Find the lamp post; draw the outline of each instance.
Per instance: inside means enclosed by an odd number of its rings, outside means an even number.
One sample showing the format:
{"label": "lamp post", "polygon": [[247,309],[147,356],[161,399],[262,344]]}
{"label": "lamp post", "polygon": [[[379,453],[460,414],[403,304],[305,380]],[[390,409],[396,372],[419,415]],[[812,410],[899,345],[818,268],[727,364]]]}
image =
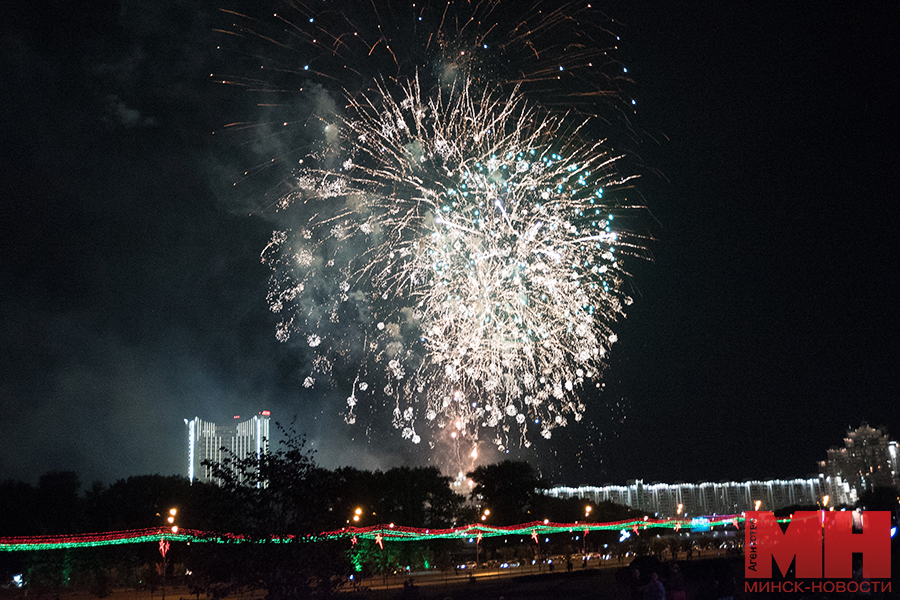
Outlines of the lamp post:
{"label": "lamp post", "polygon": [[583,565],[586,565],[586,537],[588,532],[587,523],[587,519],[588,519],[593,508],[589,505],[585,505],[585,520],[586,526],[584,531],[584,535],[582,539],[583,543],[582,553],[583,559]]}
{"label": "lamp post", "polygon": [[[159,545],[159,551],[162,557],[162,600],[165,600],[165,591],[167,564],[166,555],[170,546],[169,542],[165,538],[165,530],[161,534]],[[168,516],[166,519],[170,526],[172,533],[177,533],[178,527],[175,523],[175,517],[178,509],[172,508],[168,512]]]}
{"label": "lamp post", "polygon": [[[359,581],[356,576],[359,575],[361,580],[362,576],[362,567],[355,560],[354,562],[357,572],[351,575],[350,578],[353,583],[354,588],[359,585]],[[352,514],[352,520],[355,526],[359,524],[362,513],[362,508],[357,507]],[[358,542],[358,540],[355,530],[351,538],[351,549],[355,547]],[[347,521],[348,527],[352,521],[349,518]]]}
{"label": "lamp post", "polygon": [[[386,551],[384,545],[384,531],[385,533],[384,524],[381,527],[381,533],[376,535],[376,542],[381,548],[382,561],[383,581],[385,588],[387,588],[387,579],[388,575],[387,568],[388,567],[387,562]],[[394,523],[390,523],[388,526],[390,530],[394,528]]]}
{"label": "lamp post", "polygon": [[[482,538],[482,534],[483,533],[479,532],[476,537],[476,568],[480,566],[480,542]],[[487,517],[490,515],[490,509],[485,508],[481,517],[481,522],[486,522]]]}

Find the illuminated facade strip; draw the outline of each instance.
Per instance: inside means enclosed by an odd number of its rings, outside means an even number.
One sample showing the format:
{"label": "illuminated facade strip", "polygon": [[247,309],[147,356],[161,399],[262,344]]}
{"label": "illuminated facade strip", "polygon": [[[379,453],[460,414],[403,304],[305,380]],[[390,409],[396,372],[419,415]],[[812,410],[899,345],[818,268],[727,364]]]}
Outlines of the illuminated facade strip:
{"label": "illuminated facade strip", "polygon": [[732,482],[681,483],[673,484],[660,483],[646,484],[641,480],[635,480],[624,486],[609,485],[605,486],[556,487],[546,490],[544,494],[557,498],[578,498],[595,503],[607,501],[626,506],[662,517],[679,517],[715,514],[733,514],[755,509],[758,501],[762,510],[773,510],[796,505],[814,506],[819,504],[826,495],[831,495],[833,504],[844,504],[849,499],[835,492],[837,488],[828,477],[821,476],[817,478]]}

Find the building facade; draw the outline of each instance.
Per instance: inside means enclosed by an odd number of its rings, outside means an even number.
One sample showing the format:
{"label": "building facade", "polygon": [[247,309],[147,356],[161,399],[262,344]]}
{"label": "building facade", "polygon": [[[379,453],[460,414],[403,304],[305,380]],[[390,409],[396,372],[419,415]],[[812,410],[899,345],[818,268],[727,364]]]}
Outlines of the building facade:
{"label": "building facade", "polygon": [[898,467],[898,445],[896,441],[891,441],[887,433],[880,429],[863,424],[857,429],[848,431],[841,448],[834,447],[827,450],[827,459],[819,462],[820,476],[828,480],[834,486],[829,492],[835,498],[846,497],[845,503],[854,504],[864,492],[870,492],[876,487],[900,487],[900,467]]}
{"label": "building facade", "polygon": [[855,505],[862,494],[877,487],[893,487],[900,490],[900,450],[896,441],[891,441],[885,431],[864,425],[848,432],[842,448],[832,448],[827,451],[827,459],[818,463],[820,473],[816,478],[757,481],[708,483],[646,484],[640,480],[631,481],[626,486],[606,486],[556,487],[545,491],[548,495],[560,498],[581,498],[595,503],[609,501],[663,517],[719,515],[735,514],[755,509],[758,501],[760,510],[775,510],[791,506],[828,507]]}
{"label": "building facade", "polygon": [[[206,460],[220,462],[230,454],[242,458],[254,452],[258,457],[269,449],[270,429],[270,411],[262,411],[249,419],[226,425],[219,425],[196,417],[190,420],[184,419],[187,431],[187,475],[190,481],[199,481],[220,483],[216,478],[212,477],[210,468],[201,464]],[[236,416],[235,422],[241,418]]]}
{"label": "building facade", "polygon": [[646,484],[641,480],[630,481],[626,486],[609,485],[605,486],[557,487],[549,489],[545,493],[556,498],[580,498],[596,503],[608,501],[657,515],[662,518],[736,514],[755,509],[757,501],[761,510],[774,510],[794,505],[814,506],[822,502],[825,494],[824,479],[820,477],[806,479],[705,483],[680,483],[674,484],[658,483]]}

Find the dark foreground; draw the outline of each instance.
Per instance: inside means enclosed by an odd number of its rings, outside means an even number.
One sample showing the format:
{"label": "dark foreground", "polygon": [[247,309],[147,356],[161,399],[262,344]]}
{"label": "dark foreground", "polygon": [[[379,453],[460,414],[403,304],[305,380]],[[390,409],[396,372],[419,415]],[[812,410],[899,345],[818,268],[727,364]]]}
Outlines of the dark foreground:
{"label": "dark foreground", "polygon": [[389,599],[454,600],[472,600],[505,598],[504,600],[550,598],[568,599],[629,598],[628,587],[618,584],[612,571],[596,569],[584,572],[538,574],[494,579],[477,579],[473,582],[465,580],[431,584],[416,584],[414,579],[412,587],[387,589],[371,589],[348,594],[348,598],[365,598],[375,600]]}
{"label": "dark foreground", "polygon": [[[412,586],[362,590],[348,593],[347,599],[355,598],[377,600],[499,600],[549,599],[566,600],[607,600],[631,598],[631,589],[627,580],[617,575],[619,568],[610,568],[581,570],[576,568],[573,572],[560,572],[496,578],[479,578],[472,581],[462,578],[445,582],[418,582],[412,578]],[[712,588],[714,572],[713,567],[727,564],[736,574],[734,598],[746,598],[743,589],[743,557],[733,559],[695,560],[686,570],[685,586],[688,600],[701,600],[711,596],[712,600],[716,598]]]}
{"label": "dark foreground", "polygon": [[[367,581],[361,588],[345,587],[337,594],[340,600],[525,600],[535,599],[572,600],[629,600],[633,594],[627,578],[617,565],[603,568],[576,569],[571,572],[561,571],[496,577],[486,573],[472,580],[464,576],[433,576],[391,579],[388,587],[384,588],[381,581]],[[863,598],[873,600],[900,597],[897,593],[864,595],[842,594],[755,593],[744,591],[743,557],[714,557],[691,561],[679,561],[684,575],[687,600],[717,600],[716,579],[729,572],[734,575],[733,599],[742,600],[773,600],[787,598],[802,600],[817,600],[833,598]],[[22,590],[0,589],[0,600],[93,600],[94,595],[69,593],[47,596],[26,593]],[[104,600],[163,600],[160,591],[118,590]],[[165,600],[208,600],[205,596],[198,597],[189,594],[187,588],[170,588],[166,590]],[[229,596],[223,600],[263,600],[265,592],[258,591],[251,594]],[[668,573],[668,564],[664,563],[654,568],[663,574]]]}
{"label": "dark foreground", "polygon": [[[616,576],[621,567],[611,565],[604,568],[575,569],[571,572],[563,571],[516,575],[508,574],[498,577],[482,573],[473,581],[466,577],[453,575],[405,578],[391,578],[389,587],[384,588],[381,581],[366,580],[360,588],[345,586],[338,595],[339,600],[496,600],[554,599],[559,600],[607,600],[632,598],[628,581]],[[705,592],[707,570],[702,567],[723,559],[694,560],[685,573],[687,600],[705,600],[708,596]],[[95,600],[89,593],[65,593],[42,596],[22,590],[0,589],[0,600]],[[163,600],[160,591],[116,590],[104,600]],[[208,600],[203,594],[198,598],[182,587],[166,587],[165,600]],[[266,592],[258,591],[254,593],[226,597],[224,600],[263,600]],[[746,595],[739,588],[733,597],[763,600],[756,594]],[[728,561],[737,569],[743,569],[742,559]],[[743,577],[736,582],[743,587]]]}

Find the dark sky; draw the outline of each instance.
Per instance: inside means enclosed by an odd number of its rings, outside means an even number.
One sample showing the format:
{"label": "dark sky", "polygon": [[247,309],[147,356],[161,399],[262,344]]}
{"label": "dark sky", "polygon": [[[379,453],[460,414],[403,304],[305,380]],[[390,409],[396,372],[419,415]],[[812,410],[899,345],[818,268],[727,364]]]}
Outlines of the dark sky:
{"label": "dark sky", "polygon": [[[598,484],[635,478],[667,482],[806,476],[848,429],[866,421],[900,435],[898,410],[897,225],[896,163],[898,159],[895,48],[896,8],[824,6],[831,3],[689,3],[653,8],[616,1],[602,8],[625,25],[618,56],[634,79],[636,151],[646,168],[638,187],[653,217],[652,262],[631,264],[636,301],[619,329],[602,396],[589,396],[588,422],[556,431],[552,441],[522,455],[554,482]],[[268,270],[258,259],[274,227],[270,189],[232,190],[241,172],[263,162],[270,147],[211,134],[232,121],[260,119],[250,94],[210,81],[229,61],[215,50],[229,21],[216,10],[227,3],[137,0],[120,2],[50,3],[14,9],[3,22],[0,70],[0,249],[0,405],[4,414],[0,477],[33,480],[47,470],[76,470],[85,483],[137,474],[184,472],[183,417],[219,421],[268,409],[308,434],[321,464],[384,468],[423,458],[391,429],[344,425],[340,414],[346,394],[338,390],[302,388],[308,355],[274,338],[275,321],[266,304]]]}

